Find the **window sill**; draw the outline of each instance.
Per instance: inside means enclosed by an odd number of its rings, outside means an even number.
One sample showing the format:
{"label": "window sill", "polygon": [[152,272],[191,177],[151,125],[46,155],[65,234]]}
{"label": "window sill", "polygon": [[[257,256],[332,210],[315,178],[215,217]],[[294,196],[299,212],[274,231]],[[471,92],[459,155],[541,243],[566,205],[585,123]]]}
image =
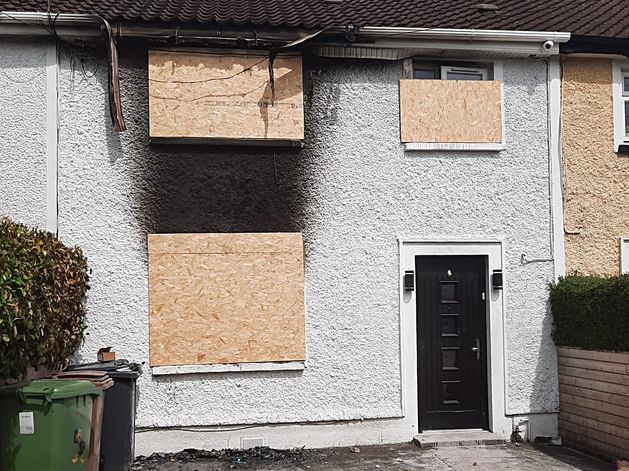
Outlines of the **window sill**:
{"label": "window sill", "polygon": [[622,154],[624,155],[629,154],[629,143],[622,143],[618,145],[615,151],[618,154]]}
{"label": "window sill", "polygon": [[277,139],[255,138],[216,138],[182,137],[150,137],[150,144],[160,146],[180,145],[201,146],[231,146],[254,147],[278,147],[303,148],[303,139]]}
{"label": "window sill", "polygon": [[159,376],[185,374],[222,373],[231,372],[251,372],[274,371],[301,371],[305,369],[305,362],[301,361],[291,361],[287,362],[272,362],[250,363],[219,364],[201,365],[157,366],[150,369],[153,376]]}
{"label": "window sill", "polygon": [[440,150],[451,151],[502,151],[506,149],[506,145],[503,143],[423,143],[411,142],[404,144],[406,151]]}

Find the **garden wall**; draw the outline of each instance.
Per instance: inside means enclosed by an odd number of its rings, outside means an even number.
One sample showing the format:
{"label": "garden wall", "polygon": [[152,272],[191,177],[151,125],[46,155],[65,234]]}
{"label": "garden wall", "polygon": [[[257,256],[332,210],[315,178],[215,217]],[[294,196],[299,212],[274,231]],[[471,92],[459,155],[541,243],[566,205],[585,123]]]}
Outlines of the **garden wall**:
{"label": "garden wall", "polygon": [[613,459],[629,459],[629,353],[619,353],[558,347],[559,383],[560,399],[559,432],[565,445]]}

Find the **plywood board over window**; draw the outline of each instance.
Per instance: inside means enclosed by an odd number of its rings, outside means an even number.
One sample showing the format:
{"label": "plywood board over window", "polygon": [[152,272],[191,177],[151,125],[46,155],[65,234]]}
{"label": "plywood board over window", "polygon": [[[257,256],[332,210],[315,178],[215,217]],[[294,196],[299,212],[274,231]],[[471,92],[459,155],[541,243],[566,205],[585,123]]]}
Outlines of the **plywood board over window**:
{"label": "plywood board over window", "polygon": [[405,143],[502,143],[502,100],[501,83],[497,81],[435,80],[400,80],[400,105],[401,141]]}
{"label": "plywood board over window", "polygon": [[273,80],[269,70],[269,56],[267,52],[244,51],[178,50],[150,50],[149,55],[149,133],[151,138],[235,139],[244,140],[301,140],[304,136],[302,62],[300,55],[295,53],[278,55],[273,62]]}
{"label": "plywood board over window", "polygon": [[154,234],[148,236],[150,319],[150,365],[156,366],[295,361],[305,360],[304,319],[304,274],[303,239],[300,233],[253,233],[249,234]]}

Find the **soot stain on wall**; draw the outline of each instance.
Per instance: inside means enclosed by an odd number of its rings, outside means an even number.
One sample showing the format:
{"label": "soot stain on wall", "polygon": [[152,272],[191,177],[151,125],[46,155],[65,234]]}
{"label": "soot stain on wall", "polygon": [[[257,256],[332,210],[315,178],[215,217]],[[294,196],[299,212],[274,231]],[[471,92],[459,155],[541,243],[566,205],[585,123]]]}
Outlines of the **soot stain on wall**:
{"label": "soot stain on wall", "polygon": [[[145,78],[146,60],[140,60],[137,54],[131,57],[124,57],[122,63],[123,79],[133,95],[127,97],[123,86],[123,99],[129,130],[122,137],[128,152],[131,147],[138,151],[133,154],[138,173],[133,174],[134,217],[146,233],[217,232],[308,232],[306,212],[313,204],[309,188],[313,180],[308,174],[316,171],[316,160],[319,147],[326,144],[313,131],[312,120],[317,119],[319,131],[325,125],[333,126],[336,121],[336,104],[341,90],[337,84],[322,85],[317,92],[324,105],[324,112],[315,117],[311,114],[313,82],[321,79],[321,71],[306,67],[304,74],[306,78],[305,93],[306,136],[303,149],[277,149],[245,147],[166,145],[150,145],[148,137],[148,88]],[[109,139],[113,156],[119,153],[115,139]]]}

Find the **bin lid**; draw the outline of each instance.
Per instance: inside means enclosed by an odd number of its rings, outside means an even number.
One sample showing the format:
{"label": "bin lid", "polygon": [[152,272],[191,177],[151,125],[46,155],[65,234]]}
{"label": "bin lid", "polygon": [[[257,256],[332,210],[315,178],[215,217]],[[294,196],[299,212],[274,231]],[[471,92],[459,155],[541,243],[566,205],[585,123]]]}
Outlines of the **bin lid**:
{"label": "bin lid", "polygon": [[43,398],[49,401],[88,395],[98,395],[102,394],[102,390],[97,387],[90,381],[78,380],[46,379],[39,379],[24,383],[7,386],[0,388],[0,396],[12,396],[16,395],[23,400],[26,398]]}
{"label": "bin lid", "polygon": [[117,360],[109,362],[100,362],[71,365],[66,368],[65,371],[82,371],[86,370],[93,371],[102,371],[107,373],[111,378],[130,378],[137,379],[141,373],[141,365],[135,363],[131,363],[126,360]]}

